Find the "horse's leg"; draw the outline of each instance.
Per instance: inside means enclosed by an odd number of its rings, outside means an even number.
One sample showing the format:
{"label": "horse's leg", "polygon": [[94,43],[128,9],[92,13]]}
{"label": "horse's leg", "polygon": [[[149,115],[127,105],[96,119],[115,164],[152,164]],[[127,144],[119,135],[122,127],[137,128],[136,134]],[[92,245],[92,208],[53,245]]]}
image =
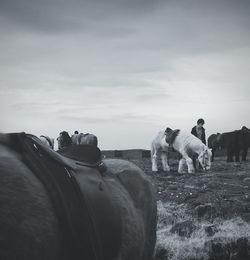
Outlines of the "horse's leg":
{"label": "horse's leg", "polygon": [[243,150],[242,157],[242,161],[246,161],[247,154],[248,150],[248,148],[244,148]]}
{"label": "horse's leg", "polygon": [[227,162],[233,162],[233,155],[232,157],[233,154],[231,149],[229,147],[227,150]]}
{"label": "horse's leg", "polygon": [[192,156],[192,163],[195,170],[196,168],[196,166],[197,156],[198,155],[194,154]]}
{"label": "horse's leg", "polygon": [[240,151],[238,148],[235,152],[235,161],[238,162],[240,161]]}
{"label": "horse's leg", "polygon": [[179,160],[178,173],[182,173],[180,174],[185,173],[184,166],[186,164],[186,160],[183,158],[182,158]]}
{"label": "horse's leg", "polygon": [[195,171],[195,170],[194,166],[193,161],[188,155],[186,152],[184,152],[182,153],[184,160],[185,158],[185,160],[187,164],[188,169],[188,173],[194,173]]}
{"label": "horse's leg", "polygon": [[151,148],[151,156],[152,166],[152,170],[153,172],[157,172],[158,171],[157,162],[157,150],[153,145]]}
{"label": "horse's leg", "polygon": [[163,171],[170,171],[170,168],[168,164],[168,156],[166,151],[163,151],[161,155],[162,165],[163,167]]}

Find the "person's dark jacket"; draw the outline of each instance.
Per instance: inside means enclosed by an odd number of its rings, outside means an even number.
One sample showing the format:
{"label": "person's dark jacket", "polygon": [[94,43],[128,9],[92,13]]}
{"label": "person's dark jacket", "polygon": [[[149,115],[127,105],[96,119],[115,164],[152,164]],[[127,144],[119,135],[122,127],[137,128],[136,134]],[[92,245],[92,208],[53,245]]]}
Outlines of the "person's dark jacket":
{"label": "person's dark jacket", "polygon": [[[204,144],[206,144],[205,129],[202,127],[201,126],[202,131],[201,140]],[[196,126],[194,126],[191,131],[191,135],[192,134],[197,137],[199,137],[197,135]]]}

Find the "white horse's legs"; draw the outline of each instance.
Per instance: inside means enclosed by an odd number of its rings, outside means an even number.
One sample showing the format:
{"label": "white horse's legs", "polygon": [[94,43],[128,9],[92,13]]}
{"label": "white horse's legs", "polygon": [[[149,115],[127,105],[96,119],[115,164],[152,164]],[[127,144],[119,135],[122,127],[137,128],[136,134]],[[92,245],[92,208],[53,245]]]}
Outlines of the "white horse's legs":
{"label": "white horse's legs", "polygon": [[183,158],[182,158],[179,160],[178,173],[185,173],[184,166],[186,164],[186,160]]}
{"label": "white horse's legs", "polygon": [[163,171],[170,171],[170,168],[168,164],[168,159],[167,152],[163,151],[161,155],[161,156],[162,163]]}
{"label": "white horse's legs", "polygon": [[170,171],[170,168],[168,164],[168,159],[167,152],[163,151],[160,151],[158,150],[154,147],[152,147],[151,150],[152,169],[153,172],[157,172],[158,171],[157,160],[159,154],[161,153],[161,159],[162,163],[163,171]]}
{"label": "white horse's legs", "polygon": [[195,170],[192,159],[189,157],[187,158],[186,159],[186,160],[188,168],[188,173],[194,173],[195,171]]}
{"label": "white horse's legs", "polygon": [[157,162],[157,150],[155,149],[156,148],[152,146],[151,149],[151,156],[152,166],[152,170],[153,172],[157,172],[158,171]]}
{"label": "white horse's legs", "polygon": [[155,153],[152,157],[152,170],[153,172],[157,172],[158,171],[157,162],[157,156]]}
{"label": "white horse's legs", "polygon": [[184,173],[184,169],[183,167],[186,161],[188,169],[188,173],[193,173],[195,172],[195,168],[194,168],[192,159],[184,152],[183,151],[182,156],[183,156],[181,160],[180,159],[179,164],[178,173]]}

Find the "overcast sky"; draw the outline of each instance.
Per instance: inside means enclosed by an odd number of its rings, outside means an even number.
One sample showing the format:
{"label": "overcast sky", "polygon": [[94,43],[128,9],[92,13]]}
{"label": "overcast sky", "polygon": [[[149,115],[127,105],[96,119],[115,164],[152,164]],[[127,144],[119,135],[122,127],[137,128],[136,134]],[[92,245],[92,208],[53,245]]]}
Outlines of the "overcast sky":
{"label": "overcast sky", "polygon": [[1,120],[0,131],[7,132],[25,131],[37,135],[45,134],[56,138],[61,130],[65,130],[71,133],[75,130],[97,134],[101,149],[148,148],[153,135],[168,126],[188,130],[195,125],[198,118],[204,117],[207,134],[238,129],[243,125],[250,126],[250,1],[243,0],[101,0],[0,0],[0,114]]}

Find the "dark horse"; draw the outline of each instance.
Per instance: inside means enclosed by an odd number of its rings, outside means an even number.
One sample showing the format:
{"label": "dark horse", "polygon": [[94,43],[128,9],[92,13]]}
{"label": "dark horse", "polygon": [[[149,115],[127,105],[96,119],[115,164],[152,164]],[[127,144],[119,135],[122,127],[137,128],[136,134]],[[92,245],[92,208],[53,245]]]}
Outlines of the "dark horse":
{"label": "dark horse", "polygon": [[64,131],[62,131],[57,139],[58,143],[58,150],[59,150],[72,145],[72,140],[69,135],[68,132]]}
{"label": "dark horse", "polygon": [[238,162],[240,161],[240,153],[242,150],[242,161],[246,161],[247,153],[248,149],[250,145],[250,131],[247,127],[243,126],[240,130],[236,130],[231,132],[222,133],[219,139],[219,145],[227,150],[227,159],[228,163],[233,161],[233,156],[235,156],[235,161]]}
{"label": "dark horse", "polygon": [[70,138],[68,132],[64,131],[63,132],[62,131],[57,139],[58,143],[58,150],[68,147],[72,145],[92,145],[96,147],[98,146],[98,139],[95,135],[88,133],[82,134],[84,133],[76,134]]}
{"label": "dark horse", "polygon": [[220,148],[220,142],[219,144],[221,135],[220,133],[216,133],[218,134],[213,134],[208,137],[208,147],[212,149],[212,156],[211,161],[215,161],[214,160],[215,153],[218,148]]}
{"label": "dark horse", "polygon": [[[151,184],[144,172],[133,164],[125,160],[107,159],[101,164],[93,164],[93,159],[98,153],[94,150],[89,151],[84,148],[82,154],[80,146],[62,150],[62,154],[78,160],[69,159],[57,153],[46,147],[33,136],[24,135],[23,141],[14,136],[0,134],[0,259],[9,260],[84,260],[152,260],[156,237],[156,204],[155,193]],[[75,199],[67,199],[68,189],[65,189],[58,195],[66,199],[65,204],[58,200],[58,205],[51,199],[58,196],[53,187],[57,188],[59,184],[58,173],[51,171],[51,167],[63,171],[63,179],[68,185],[75,184],[78,188],[76,194],[81,196],[81,200]],[[66,227],[62,225],[65,216],[72,216],[80,226],[75,226],[75,222],[71,221],[73,232],[65,233]],[[49,174],[52,178],[54,183],[50,194],[45,184],[44,176]],[[73,234],[72,237],[83,237],[83,240],[72,240],[64,234]],[[66,213],[59,206],[68,205],[71,211]],[[84,256],[79,255],[71,249],[77,248]],[[84,163],[86,154],[90,157],[87,164]],[[41,172],[40,178],[36,172]],[[91,257],[86,252],[92,252]],[[78,152],[73,151],[78,148]],[[103,169],[98,169],[102,165]],[[48,185],[52,185],[49,180]],[[78,207],[74,208],[75,203]]]}

